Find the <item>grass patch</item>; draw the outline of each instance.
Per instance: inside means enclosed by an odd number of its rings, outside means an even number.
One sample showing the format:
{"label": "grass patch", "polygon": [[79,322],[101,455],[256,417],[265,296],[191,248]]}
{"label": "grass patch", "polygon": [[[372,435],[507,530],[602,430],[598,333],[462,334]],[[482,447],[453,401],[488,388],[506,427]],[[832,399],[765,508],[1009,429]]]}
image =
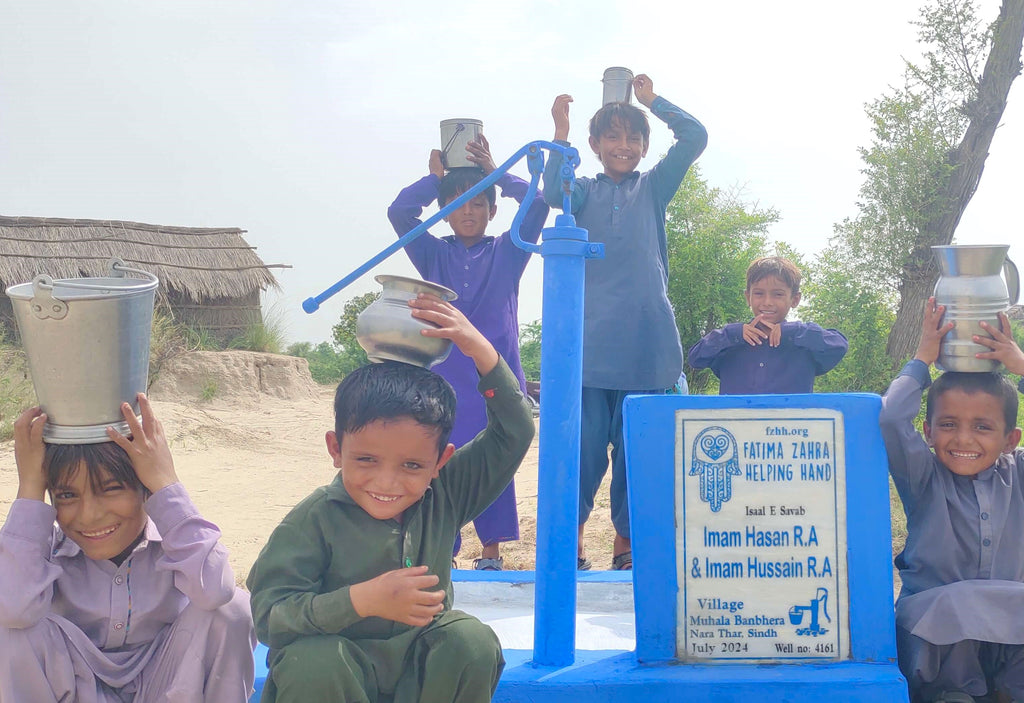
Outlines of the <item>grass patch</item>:
{"label": "grass patch", "polygon": [[284,317],[274,305],[263,314],[263,320],[249,324],[242,333],[231,340],[228,345],[230,349],[279,354],[284,350],[286,339]]}
{"label": "grass patch", "polygon": [[0,441],[7,441],[13,437],[13,424],[22,411],[36,403],[34,391],[26,371],[26,360],[23,352],[16,347],[3,343],[0,347]]}
{"label": "grass patch", "polygon": [[211,380],[207,380],[204,384],[200,394],[201,400],[205,402],[212,401],[216,396],[219,389],[217,383]]}

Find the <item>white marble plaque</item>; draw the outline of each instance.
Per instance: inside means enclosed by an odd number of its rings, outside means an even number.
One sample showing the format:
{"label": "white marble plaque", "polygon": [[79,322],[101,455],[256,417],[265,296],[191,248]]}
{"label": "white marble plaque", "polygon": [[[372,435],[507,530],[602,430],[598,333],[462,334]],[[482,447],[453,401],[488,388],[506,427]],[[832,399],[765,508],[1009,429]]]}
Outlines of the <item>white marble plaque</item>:
{"label": "white marble plaque", "polygon": [[773,660],[841,660],[849,657],[848,593],[846,546],[845,445],[842,413],[829,409],[691,409],[676,412],[676,532],[679,582],[677,658],[688,661]]}

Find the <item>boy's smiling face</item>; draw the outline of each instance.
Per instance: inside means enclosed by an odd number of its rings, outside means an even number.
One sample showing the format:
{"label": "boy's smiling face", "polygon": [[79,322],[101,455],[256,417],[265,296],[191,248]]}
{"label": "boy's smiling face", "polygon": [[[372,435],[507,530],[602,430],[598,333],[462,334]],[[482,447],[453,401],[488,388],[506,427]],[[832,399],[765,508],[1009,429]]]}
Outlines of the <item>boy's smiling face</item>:
{"label": "boy's smiling face", "polygon": [[591,137],[589,143],[603,166],[605,174],[617,183],[637,169],[640,161],[647,153],[648,145],[641,132],[630,131],[628,124],[624,124],[618,120],[614,120],[608,129],[604,130],[598,138]]}
{"label": "boy's smiling face", "polygon": [[90,481],[88,469],[82,464],[51,489],[51,498],[57,514],[56,519],[63,532],[79,546],[87,557],[96,560],[112,559],[122,553],[140,536],[148,520],[143,506],[145,498],[141,491],[125,485],[103,470],[98,491],[94,491]]}
{"label": "boy's smiling face", "polygon": [[924,422],[924,434],[939,460],[953,473],[963,476],[973,476],[993,466],[1001,453],[1012,452],[1021,439],[1021,430],[1016,427],[1007,432],[1002,401],[994,395],[983,392],[969,393],[960,388],[951,388],[936,398],[931,419]]}
{"label": "boy's smiling face", "polygon": [[745,293],[745,297],[754,316],[762,315],[765,321],[775,324],[783,322],[787,317],[790,310],[798,305],[800,300],[800,293],[794,293],[787,283],[775,276],[767,276],[751,284],[750,288]]}
{"label": "boy's smiling face", "polygon": [[448,444],[439,456],[437,429],[423,425],[408,417],[393,418],[371,422],[358,431],[345,433],[340,444],[334,431],[329,431],[326,436],[327,447],[336,468],[340,469],[342,481],[348,493],[359,506],[377,520],[399,519],[403,512],[420,500],[433,480],[454,452],[454,445]]}

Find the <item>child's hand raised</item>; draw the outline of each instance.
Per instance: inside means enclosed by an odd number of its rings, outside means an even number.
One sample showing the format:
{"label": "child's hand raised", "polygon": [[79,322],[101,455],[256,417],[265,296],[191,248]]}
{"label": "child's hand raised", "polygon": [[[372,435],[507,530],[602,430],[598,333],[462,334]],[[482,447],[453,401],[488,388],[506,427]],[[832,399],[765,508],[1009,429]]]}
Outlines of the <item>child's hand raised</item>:
{"label": "child's hand raised", "polygon": [[14,424],[15,457],[17,466],[19,484],[17,497],[43,501],[47,484],[46,475],[43,467],[45,448],[42,437],[47,415],[37,406],[24,410]]}
{"label": "child's hand raised", "polygon": [[942,324],[942,318],[945,311],[945,306],[937,305],[934,296],[928,299],[926,303],[920,341],[914,358],[930,365],[934,364],[939,355],[941,339],[955,326],[952,321]]}
{"label": "child's hand raised", "polygon": [[473,360],[480,374],[485,375],[495,368],[498,362],[499,356],[493,346],[468,320],[463,313],[449,303],[431,294],[420,293],[417,298],[409,301],[413,317],[433,323],[439,327],[420,330],[422,335],[450,339],[465,355]]}
{"label": "child's hand raised", "polygon": [[431,151],[428,163],[428,169],[430,174],[435,175],[439,180],[445,176],[441,150],[435,149]]}
{"label": "child's hand raised", "polygon": [[352,585],[348,591],[355,612],[362,617],[378,617],[420,628],[430,623],[434,616],[442,611],[445,594],[443,590],[425,590],[439,584],[438,576],[427,573],[428,566],[417,566],[387,572],[371,580]]}
{"label": "child's hand raised", "polygon": [[568,141],[569,129],[569,105],[573,100],[572,96],[567,94],[557,96],[552,107],[551,112],[554,122],[555,127],[554,140],[559,141]]}
{"label": "child's hand raised", "polygon": [[142,421],[140,425],[129,403],[123,403],[121,409],[132,435],[131,440],[110,427],[106,428],[108,437],[126,451],[141,483],[152,493],[179,481],[174,469],[172,456],[161,423],[156,419],[149,401],[144,393],[139,393],[138,397]]}
{"label": "child's hand raised", "polygon": [[467,143],[467,159],[481,168],[485,175],[492,173],[496,168],[489,150],[489,144],[486,138],[483,134],[479,134],[477,138]]}
{"label": "child's hand raised", "polygon": [[991,338],[977,335],[973,336],[973,342],[989,347],[992,351],[975,354],[976,358],[996,360],[1002,363],[1011,374],[1024,375],[1024,354],[1013,338],[1009,320],[1005,313],[1000,312],[999,317],[1001,330],[997,330],[986,322],[980,322],[981,327],[993,337]]}
{"label": "child's hand raised", "polygon": [[645,74],[638,74],[633,81],[633,88],[634,94],[639,102],[649,109],[657,96],[653,90],[653,81]]}

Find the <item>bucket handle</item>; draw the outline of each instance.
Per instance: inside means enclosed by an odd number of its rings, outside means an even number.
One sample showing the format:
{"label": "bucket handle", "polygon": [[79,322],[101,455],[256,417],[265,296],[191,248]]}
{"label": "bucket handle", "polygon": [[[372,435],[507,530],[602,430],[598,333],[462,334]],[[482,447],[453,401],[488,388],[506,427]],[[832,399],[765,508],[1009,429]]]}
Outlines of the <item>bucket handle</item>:
{"label": "bucket handle", "polygon": [[[129,293],[149,289],[153,283],[158,283],[158,277],[150,272],[125,266],[121,259],[115,257],[108,260],[108,267],[111,277],[125,278],[125,273],[132,273],[147,280],[137,285],[120,287],[117,291]],[[62,280],[59,286],[73,289],[84,290],[104,291],[109,290],[109,286],[100,284],[76,282],[69,280]],[[33,281],[35,289],[53,290],[53,280],[48,276],[38,276]],[[46,281],[41,281],[36,285],[37,281],[43,277]]]}
{"label": "bucket handle", "polygon": [[446,157],[454,142],[458,135],[463,131],[465,131],[466,128],[464,123],[458,122],[455,128],[452,135],[442,149],[442,156]]}
{"label": "bucket handle", "polygon": [[1020,281],[1018,269],[1014,263],[1007,257],[1004,262],[1003,269],[1004,275],[1007,285],[1009,297],[1009,305],[1013,306],[1019,301],[1020,293]]}
{"label": "bucket handle", "polygon": [[[41,273],[33,279],[33,297],[29,304],[33,313],[39,320],[50,319],[60,320],[65,318],[68,312],[68,307],[66,302],[54,296],[54,283],[52,277]],[[126,273],[131,273],[147,280],[137,285],[129,285],[118,289],[119,292],[130,293],[150,289],[153,284],[159,282],[158,277],[150,272],[125,266],[124,261],[115,257],[108,260],[108,267],[111,277],[124,278]],[[109,290],[109,286],[63,280],[59,283],[62,287],[80,290],[105,291]]]}

